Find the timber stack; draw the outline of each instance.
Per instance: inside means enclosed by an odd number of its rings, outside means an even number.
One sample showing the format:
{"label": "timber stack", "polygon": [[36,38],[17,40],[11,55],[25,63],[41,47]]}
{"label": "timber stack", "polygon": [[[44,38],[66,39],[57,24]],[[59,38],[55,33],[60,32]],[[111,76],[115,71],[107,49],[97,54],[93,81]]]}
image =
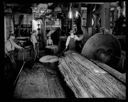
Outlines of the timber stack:
{"label": "timber stack", "polygon": [[[62,73],[65,78],[65,80],[68,85],[72,90],[77,98],[114,98],[125,99],[126,97],[126,87],[123,82],[119,80],[106,71],[94,63],[83,56],[79,54],[74,52],[70,52],[70,53],[65,54],[65,56],[59,59],[59,69],[61,73]],[[124,81],[125,83],[125,79],[123,79]],[[113,74],[116,74],[116,70],[115,73]],[[123,78],[125,78],[124,76]]]}

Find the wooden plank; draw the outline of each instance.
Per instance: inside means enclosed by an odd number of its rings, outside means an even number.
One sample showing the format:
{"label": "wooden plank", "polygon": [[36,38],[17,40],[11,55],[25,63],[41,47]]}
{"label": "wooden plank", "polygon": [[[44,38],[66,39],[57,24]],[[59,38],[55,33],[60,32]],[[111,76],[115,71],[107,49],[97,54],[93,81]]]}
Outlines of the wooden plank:
{"label": "wooden plank", "polygon": [[103,69],[114,76],[121,81],[125,83],[126,83],[126,73],[122,74],[116,70],[103,63],[97,61],[91,60]]}
{"label": "wooden plank", "polygon": [[119,98],[123,99],[126,98],[126,89],[125,85],[121,83],[121,82],[117,80],[107,72],[96,65],[92,62],[80,55],[76,53],[72,52],[71,53],[67,53],[65,57],[59,59],[59,68],[62,74],[64,75],[65,79],[65,80],[69,86],[73,91],[75,93],[76,97],[83,98],[104,98],[102,97],[111,98]]}

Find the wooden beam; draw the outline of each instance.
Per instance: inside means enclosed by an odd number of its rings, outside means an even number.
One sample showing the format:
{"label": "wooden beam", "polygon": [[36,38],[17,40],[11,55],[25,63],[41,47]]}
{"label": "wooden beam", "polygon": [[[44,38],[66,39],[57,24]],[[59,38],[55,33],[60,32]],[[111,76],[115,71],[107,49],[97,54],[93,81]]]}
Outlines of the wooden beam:
{"label": "wooden beam", "polygon": [[101,14],[100,12],[101,16],[101,26],[105,28],[110,29],[110,13],[109,6],[110,8],[110,3],[105,3],[102,5]]}

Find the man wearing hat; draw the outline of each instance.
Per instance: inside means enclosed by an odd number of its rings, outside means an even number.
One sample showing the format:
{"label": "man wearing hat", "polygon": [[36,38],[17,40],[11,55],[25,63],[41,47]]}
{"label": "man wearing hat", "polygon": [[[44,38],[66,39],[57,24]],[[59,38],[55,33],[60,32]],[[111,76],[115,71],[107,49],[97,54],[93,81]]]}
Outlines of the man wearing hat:
{"label": "man wearing hat", "polygon": [[76,36],[78,35],[74,35],[75,31],[75,29],[74,29],[70,31],[70,34],[67,39],[66,44],[66,48],[65,49],[69,48],[67,49],[75,51],[76,49],[76,41],[78,41],[82,40],[83,36],[81,37]]}

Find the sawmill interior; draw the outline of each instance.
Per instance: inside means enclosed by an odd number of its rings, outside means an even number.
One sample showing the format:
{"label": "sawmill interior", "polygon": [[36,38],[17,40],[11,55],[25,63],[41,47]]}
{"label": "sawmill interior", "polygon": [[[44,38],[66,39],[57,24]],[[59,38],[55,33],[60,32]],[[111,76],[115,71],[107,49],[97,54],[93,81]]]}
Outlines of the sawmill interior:
{"label": "sawmill interior", "polygon": [[116,1],[114,2],[56,2],[24,3],[13,3],[3,2],[4,12],[4,35],[5,53],[4,57],[5,61],[4,72],[4,89],[6,98],[23,99],[27,99],[60,98],[103,98],[126,99],[126,1]]}

